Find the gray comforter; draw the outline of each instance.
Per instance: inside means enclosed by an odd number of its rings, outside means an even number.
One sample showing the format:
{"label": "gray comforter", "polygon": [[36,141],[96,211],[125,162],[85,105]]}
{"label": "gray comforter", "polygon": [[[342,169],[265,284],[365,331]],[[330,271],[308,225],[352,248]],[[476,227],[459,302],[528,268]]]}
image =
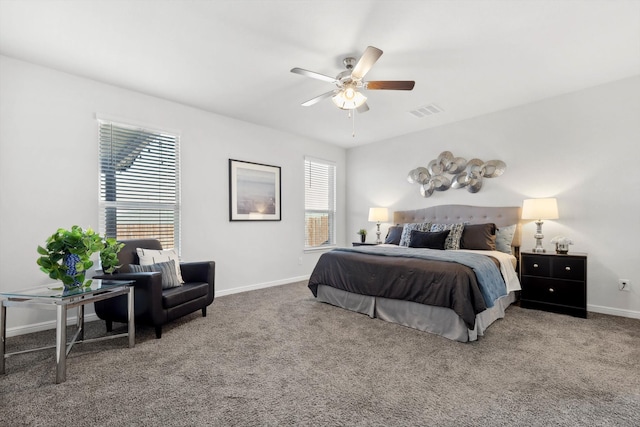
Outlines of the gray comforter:
{"label": "gray comforter", "polygon": [[[458,256],[452,251],[436,251],[425,249],[417,251],[394,248],[375,247],[371,248],[339,249],[328,252],[321,256],[309,280],[309,287],[314,295],[317,296],[317,286],[321,284],[358,294],[410,301],[430,305],[450,308],[456,312],[470,329],[475,328],[475,316],[493,304],[495,297],[487,304],[473,268],[455,261],[442,261],[441,256]],[[493,258],[477,255],[487,259],[500,276],[498,262]],[[506,294],[506,289],[503,281],[498,288],[504,290],[498,293]]]}

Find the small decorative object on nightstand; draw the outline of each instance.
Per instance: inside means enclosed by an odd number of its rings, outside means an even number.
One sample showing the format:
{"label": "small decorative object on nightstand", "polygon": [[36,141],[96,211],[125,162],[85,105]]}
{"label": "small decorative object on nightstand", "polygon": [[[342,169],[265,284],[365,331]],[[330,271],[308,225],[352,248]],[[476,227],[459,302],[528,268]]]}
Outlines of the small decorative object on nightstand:
{"label": "small decorative object on nightstand", "polygon": [[536,246],[531,251],[535,253],[543,253],[546,251],[542,246],[542,240],[544,236],[542,233],[542,229],[543,219],[559,219],[557,202],[556,198],[543,198],[541,199],[528,199],[523,201],[522,215],[522,219],[534,219],[537,226],[537,230],[534,236],[536,240]]}
{"label": "small decorative object on nightstand", "polygon": [[361,229],[356,233],[359,234],[361,239],[361,243],[365,243],[366,241],[367,230],[365,229]]}
{"label": "small decorative object on nightstand", "polygon": [[557,236],[553,238],[552,238],[550,242],[555,243],[556,249],[556,253],[559,254],[567,254],[569,249],[569,245],[573,244],[572,240],[566,237],[562,236]]}
{"label": "small decorative object on nightstand", "polygon": [[380,244],[383,243],[380,236],[381,234],[380,230],[380,226],[381,222],[387,222],[389,216],[387,208],[379,207],[372,207],[369,211],[368,222],[377,222],[377,237],[376,244]]}
{"label": "small decorative object on nightstand", "polygon": [[587,314],[586,308],[587,294],[587,255],[574,253],[570,255],[558,254],[546,254],[526,252],[521,252],[521,284],[522,288],[520,305],[524,308],[529,308],[555,312],[586,318]]}

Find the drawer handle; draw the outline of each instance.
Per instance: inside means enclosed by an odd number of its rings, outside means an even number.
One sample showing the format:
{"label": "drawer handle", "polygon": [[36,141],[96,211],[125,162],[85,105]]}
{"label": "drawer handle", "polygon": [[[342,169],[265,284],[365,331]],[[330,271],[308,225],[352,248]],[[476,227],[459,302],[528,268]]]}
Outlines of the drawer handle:
{"label": "drawer handle", "polygon": [[553,288],[549,288],[549,292],[552,293],[554,292],[554,289]]}
{"label": "drawer handle", "polygon": [[535,264],[534,262],[533,266],[534,268],[538,268],[538,264]]}
{"label": "drawer handle", "polygon": [[572,269],[568,266],[566,266],[565,269],[566,271],[570,271]]}

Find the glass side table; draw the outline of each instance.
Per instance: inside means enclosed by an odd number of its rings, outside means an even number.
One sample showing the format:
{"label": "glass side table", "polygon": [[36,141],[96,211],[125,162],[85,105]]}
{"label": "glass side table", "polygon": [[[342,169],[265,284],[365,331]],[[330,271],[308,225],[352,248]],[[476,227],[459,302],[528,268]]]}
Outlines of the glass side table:
{"label": "glass side table", "polygon": [[[13,355],[52,348],[56,347],[56,383],[63,383],[66,379],[66,357],[76,342],[89,342],[128,336],[130,349],[135,346],[134,286],[132,280],[106,280],[94,279],[90,287],[69,291],[64,291],[61,284],[55,284],[11,292],[0,292],[0,374],[5,374],[5,359]],[[16,307],[56,310],[56,344],[50,346],[10,353],[6,353],[6,314],[9,306]],[[119,296],[127,294],[128,314],[128,332],[120,334],[84,340],[84,306],[90,303]],[[77,327],[74,336],[67,344],[67,311],[77,306]]]}

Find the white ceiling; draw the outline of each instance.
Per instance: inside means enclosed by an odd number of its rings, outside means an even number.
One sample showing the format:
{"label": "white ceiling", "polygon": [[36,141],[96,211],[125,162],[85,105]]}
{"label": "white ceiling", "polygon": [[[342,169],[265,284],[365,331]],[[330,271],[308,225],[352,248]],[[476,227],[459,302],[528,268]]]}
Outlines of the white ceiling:
{"label": "white ceiling", "polygon": [[[473,0],[391,1],[219,0],[91,0],[0,0],[0,53],[53,68],[257,124],[346,147],[360,145],[520,105],[640,74],[640,0]],[[299,104],[334,88],[331,84],[288,72],[296,66],[332,76],[341,71],[344,56],[359,56],[369,44],[385,51],[364,80],[416,80],[414,91],[366,91],[370,112],[355,115],[356,137],[352,137],[352,121],[328,99],[308,108]],[[433,102],[445,111],[427,118],[416,118],[407,112]]]}

